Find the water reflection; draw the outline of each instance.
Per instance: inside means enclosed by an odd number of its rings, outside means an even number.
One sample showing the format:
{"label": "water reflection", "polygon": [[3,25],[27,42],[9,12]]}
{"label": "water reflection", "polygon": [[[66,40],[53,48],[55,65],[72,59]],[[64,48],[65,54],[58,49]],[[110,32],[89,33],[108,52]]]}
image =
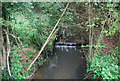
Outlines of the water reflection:
{"label": "water reflection", "polygon": [[37,71],[34,77],[34,79],[83,79],[84,77],[86,65],[85,64],[85,59],[82,59],[83,55],[84,54],[80,53],[80,49],[79,49],[75,46],[70,46],[60,45],[56,45],[55,48],[53,57],[51,57],[51,59],[49,63],[41,67],[38,72]]}

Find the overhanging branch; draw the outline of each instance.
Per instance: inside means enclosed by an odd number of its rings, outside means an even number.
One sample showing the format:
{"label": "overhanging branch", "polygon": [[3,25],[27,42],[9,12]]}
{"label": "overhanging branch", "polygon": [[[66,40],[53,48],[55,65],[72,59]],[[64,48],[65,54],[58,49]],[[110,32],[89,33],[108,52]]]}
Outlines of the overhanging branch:
{"label": "overhanging branch", "polygon": [[50,34],[45,42],[38,53],[36,57],[32,62],[27,69],[27,72],[29,70],[38,58],[44,49],[47,44],[54,33],[54,32],[56,29],[61,19],[65,13],[69,5],[69,1],[65,8],[63,12],[58,20]]}

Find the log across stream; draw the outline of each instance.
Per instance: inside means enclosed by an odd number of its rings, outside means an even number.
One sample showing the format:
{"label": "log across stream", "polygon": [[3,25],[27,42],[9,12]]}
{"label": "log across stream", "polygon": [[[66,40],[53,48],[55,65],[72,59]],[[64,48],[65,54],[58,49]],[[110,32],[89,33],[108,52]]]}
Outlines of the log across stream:
{"label": "log across stream", "polygon": [[78,48],[78,46],[61,45],[60,47],[60,45],[58,46],[56,45],[54,50],[54,54],[51,58],[50,62],[49,63],[45,65],[40,68],[39,69],[35,74],[33,79],[83,79],[85,77],[86,67],[86,63],[83,53],[82,53],[80,48]]}

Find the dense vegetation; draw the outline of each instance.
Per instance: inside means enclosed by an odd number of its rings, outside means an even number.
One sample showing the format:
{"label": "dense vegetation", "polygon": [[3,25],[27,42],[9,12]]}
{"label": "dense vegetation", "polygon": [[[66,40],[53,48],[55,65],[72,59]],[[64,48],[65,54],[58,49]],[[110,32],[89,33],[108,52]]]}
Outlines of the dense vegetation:
{"label": "dense vegetation", "polygon": [[[3,1],[2,6],[2,27],[0,31],[1,37],[0,37],[3,42],[0,43],[2,51],[2,59],[1,65],[3,72],[2,78],[5,79],[10,79],[11,77],[17,79],[23,79],[31,74],[37,69],[36,67],[44,64],[52,51],[54,42],[57,37],[57,35],[53,35],[50,41],[45,48],[41,55],[30,70],[26,72],[26,70],[30,64],[36,56],[41,47],[44,43],[53,28],[63,11],[67,3],[40,3],[42,2],[36,3],[28,3],[24,2],[20,3],[15,2],[5,3]],[[87,71],[86,78],[99,79],[120,79],[119,74],[118,63],[119,65],[118,59],[120,59],[119,51],[120,41],[120,27],[119,29],[120,23],[120,7],[118,3],[96,3],[98,2],[92,3],[81,3],[75,2],[77,3],[70,3],[70,4],[60,22],[58,26],[59,27],[69,29],[66,27],[72,27],[71,33],[74,32],[79,32],[75,30],[78,29],[85,29],[89,34],[89,45],[83,46],[81,47],[89,47],[89,50],[84,54],[86,54],[87,66],[88,66]],[[9,60],[10,69],[10,73],[8,70],[8,62]]]}

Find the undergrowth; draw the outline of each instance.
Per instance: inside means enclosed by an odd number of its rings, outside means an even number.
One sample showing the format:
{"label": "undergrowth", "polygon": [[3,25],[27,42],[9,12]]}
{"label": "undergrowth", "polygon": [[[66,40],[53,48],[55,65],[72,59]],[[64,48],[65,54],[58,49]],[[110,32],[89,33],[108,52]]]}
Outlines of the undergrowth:
{"label": "undergrowth", "polygon": [[119,67],[118,69],[119,65],[118,66],[119,62],[118,59],[119,61],[120,57],[118,49],[118,45],[116,48],[110,51],[112,53],[108,55],[101,53],[101,50],[98,51],[96,55],[95,53],[94,56],[92,60],[93,61],[89,61],[90,65],[88,70],[87,68],[87,72],[89,72],[93,73],[93,77],[91,78],[96,79],[113,79],[118,80],[119,79],[120,81],[119,71]]}

